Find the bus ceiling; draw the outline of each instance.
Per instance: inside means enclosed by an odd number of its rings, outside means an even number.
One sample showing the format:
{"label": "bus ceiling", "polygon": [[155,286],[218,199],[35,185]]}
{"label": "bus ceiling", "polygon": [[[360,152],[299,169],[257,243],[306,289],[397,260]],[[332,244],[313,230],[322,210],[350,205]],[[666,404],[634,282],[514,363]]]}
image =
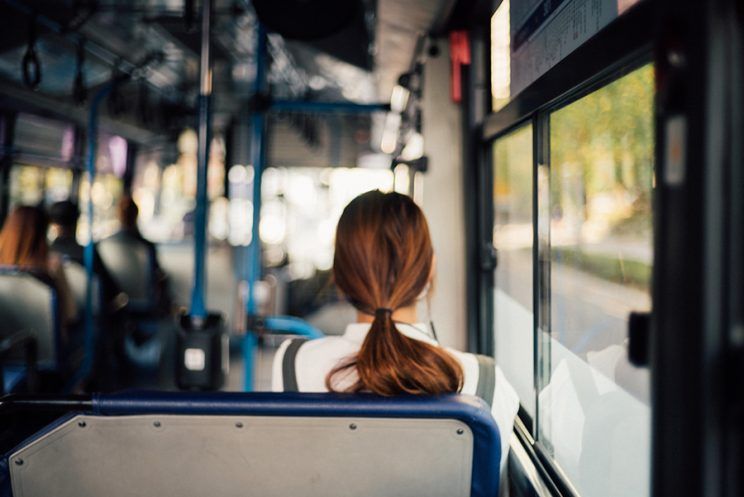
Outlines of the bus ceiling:
{"label": "bus ceiling", "polygon": [[[82,100],[119,73],[133,73],[133,82],[122,86],[111,98],[101,125],[142,144],[193,124],[199,85],[199,2],[186,0],[167,5],[154,1],[124,3],[112,0],[49,2],[37,0],[0,0],[0,18],[9,20],[0,36],[0,88],[5,96],[0,102],[5,108],[23,107],[64,115],[83,124],[87,119]],[[409,72],[426,36],[443,34],[484,1],[466,0],[315,0],[312,4],[299,0],[287,0],[279,3],[268,0],[223,0],[215,2],[213,49],[214,127],[223,130],[252,96],[255,69],[255,28],[259,19],[269,30],[269,55],[272,62],[268,78],[274,98],[331,102],[371,103],[389,101],[393,88],[401,75]],[[327,16],[328,12],[344,12],[344,16]],[[150,63],[143,68],[141,62],[150,56]],[[137,102],[125,107],[116,103]]]}

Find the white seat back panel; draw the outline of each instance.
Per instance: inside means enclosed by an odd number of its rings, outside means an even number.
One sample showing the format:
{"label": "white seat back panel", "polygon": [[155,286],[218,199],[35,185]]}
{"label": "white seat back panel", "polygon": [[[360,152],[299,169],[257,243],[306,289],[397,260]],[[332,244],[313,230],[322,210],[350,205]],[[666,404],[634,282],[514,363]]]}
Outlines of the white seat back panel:
{"label": "white seat back panel", "polygon": [[10,461],[13,496],[18,497],[178,496],[183,497],[308,496],[465,497],[470,495],[473,442],[472,432],[463,422],[446,419],[418,419],[170,415],[117,416],[113,417],[78,415],[12,455]]}

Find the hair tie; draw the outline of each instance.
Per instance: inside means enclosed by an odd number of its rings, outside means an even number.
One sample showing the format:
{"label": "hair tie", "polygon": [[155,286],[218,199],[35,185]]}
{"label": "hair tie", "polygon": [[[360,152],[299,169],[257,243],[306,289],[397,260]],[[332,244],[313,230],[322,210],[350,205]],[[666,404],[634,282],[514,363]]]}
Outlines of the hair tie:
{"label": "hair tie", "polygon": [[376,309],[375,308],[374,314],[375,318],[385,319],[388,315],[391,317],[394,311],[392,310],[394,309],[381,307]]}

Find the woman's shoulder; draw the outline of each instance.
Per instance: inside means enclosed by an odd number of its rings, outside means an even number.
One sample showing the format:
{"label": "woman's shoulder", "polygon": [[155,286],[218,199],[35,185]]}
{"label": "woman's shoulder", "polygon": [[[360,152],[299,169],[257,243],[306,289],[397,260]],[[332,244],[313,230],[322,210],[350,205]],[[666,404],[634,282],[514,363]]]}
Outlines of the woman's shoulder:
{"label": "woman's shoulder", "polygon": [[321,354],[343,349],[344,350],[351,348],[349,342],[341,336],[328,336],[316,339],[307,339],[303,337],[295,337],[289,338],[282,342],[277,350],[274,360],[281,361],[287,350],[293,342],[298,344],[298,354],[302,353],[303,356],[307,354]]}
{"label": "woman's shoulder", "polygon": [[308,340],[298,337],[286,339],[279,347],[274,357],[272,371],[272,391],[284,391],[284,375],[285,363],[289,358],[287,354],[292,344],[296,342],[297,346],[292,351],[292,365],[295,369],[301,391],[325,391],[325,377],[332,368],[341,360],[354,354],[358,348],[340,336],[330,336],[317,339]]}

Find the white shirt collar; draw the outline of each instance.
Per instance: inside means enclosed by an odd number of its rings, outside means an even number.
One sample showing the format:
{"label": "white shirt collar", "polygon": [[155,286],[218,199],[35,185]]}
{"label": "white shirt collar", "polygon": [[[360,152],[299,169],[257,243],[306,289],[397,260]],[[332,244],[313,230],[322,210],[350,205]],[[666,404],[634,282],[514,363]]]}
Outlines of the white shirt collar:
{"label": "white shirt collar", "polygon": [[[432,338],[432,334],[428,324],[420,323],[413,324],[401,323],[396,323],[396,327],[401,333],[410,338],[423,341],[433,345],[438,345],[437,341]],[[371,323],[352,323],[347,326],[343,337],[347,340],[352,342],[361,344],[364,340],[371,327]]]}

